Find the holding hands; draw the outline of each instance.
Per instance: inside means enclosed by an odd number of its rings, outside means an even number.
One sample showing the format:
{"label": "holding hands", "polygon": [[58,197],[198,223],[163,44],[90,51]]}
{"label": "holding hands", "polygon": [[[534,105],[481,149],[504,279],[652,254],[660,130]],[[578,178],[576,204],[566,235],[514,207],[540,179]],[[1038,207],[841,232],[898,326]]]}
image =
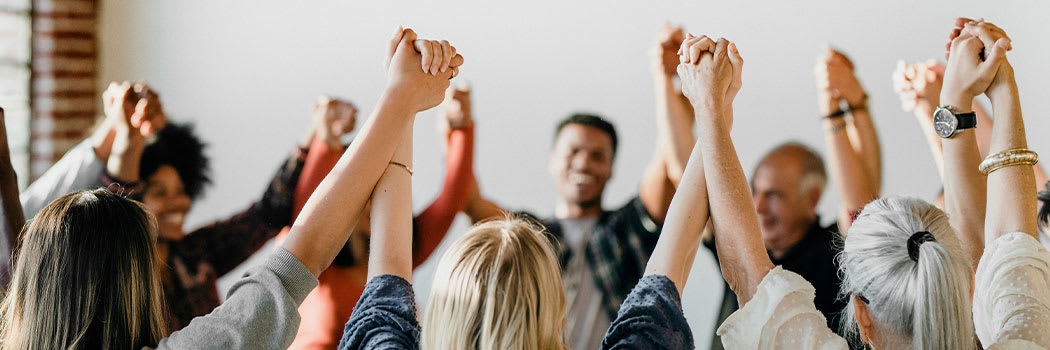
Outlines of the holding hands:
{"label": "holding hands", "polygon": [[[949,55],[941,95],[942,101],[964,111],[969,110],[974,97],[991,90],[993,81],[996,81],[995,87],[1001,87],[1013,81],[1012,69],[1006,61],[1006,51],[1013,49],[1010,40],[1001,29],[989,23],[961,18],[956,21],[956,27],[950,36]],[[1000,70],[1004,65],[1006,70]]]}
{"label": "holding hands", "polygon": [[822,113],[826,115],[836,111],[840,105],[840,101],[845,100],[851,109],[865,107],[867,95],[854,73],[854,67],[850,59],[840,51],[828,48],[824,55],[820,56],[814,70],[821,103]]}
{"label": "holding hands", "polygon": [[935,60],[927,60],[929,61],[907,64],[903,61],[898,62],[898,66],[892,77],[895,90],[900,97],[902,109],[909,112],[919,109],[927,109],[931,111],[939,105],[939,96],[945,72],[945,66]]}
{"label": "holding hands", "polygon": [[103,92],[103,104],[107,123],[118,131],[135,129],[138,135],[145,137],[163,128],[167,121],[159,97],[146,83],[140,82],[133,83],[125,81],[121,83],[111,82],[107,89]]}
{"label": "holding hands", "polygon": [[387,64],[388,86],[388,91],[395,93],[409,100],[409,105],[415,113],[437,106],[443,99],[444,92],[449,86],[449,80],[457,75],[459,71],[458,67],[463,64],[464,59],[448,41],[426,40],[417,39],[417,34],[411,29],[406,29],[399,27],[389,45]]}
{"label": "holding hands", "polygon": [[322,139],[331,147],[337,149],[342,149],[342,144],[341,137],[353,131],[356,125],[356,115],[358,110],[352,103],[338,99],[325,96],[320,98],[313,108],[313,117],[314,127],[313,136]]}
{"label": "holding hands", "polygon": [[665,22],[656,39],[656,44],[651,51],[654,66],[653,67],[655,71],[661,73],[667,77],[672,77],[676,74],[679,61],[679,50],[685,38],[684,30],[679,26],[674,26],[669,23]]}
{"label": "holding hands", "polygon": [[742,84],[742,72],[743,60],[734,44],[723,38],[719,38],[717,42],[704,35],[698,37],[688,34],[678,52],[680,62],[677,69],[681,82],[683,94],[687,97],[697,112],[706,111],[705,115],[709,115],[731,110],[731,105]]}
{"label": "holding hands", "polygon": [[469,85],[458,85],[451,86],[446,90],[444,100],[439,110],[439,114],[449,129],[464,128],[469,127],[473,125],[471,110],[471,89]]}

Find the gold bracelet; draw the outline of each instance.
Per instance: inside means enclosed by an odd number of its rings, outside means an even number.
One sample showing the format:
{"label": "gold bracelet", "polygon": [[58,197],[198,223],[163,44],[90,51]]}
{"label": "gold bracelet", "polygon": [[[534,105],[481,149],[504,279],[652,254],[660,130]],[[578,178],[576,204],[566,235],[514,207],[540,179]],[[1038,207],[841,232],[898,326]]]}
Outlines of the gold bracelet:
{"label": "gold bracelet", "polygon": [[979,171],[986,175],[1005,167],[1021,165],[1034,165],[1038,163],[1039,159],[1037,153],[1025,148],[1018,148],[1003,151],[990,155],[983,160],[979,166]]}
{"label": "gold bracelet", "polygon": [[414,175],[413,174],[413,170],[408,166],[402,163],[392,161],[391,160],[390,165],[394,165],[402,168],[407,171],[410,176]]}

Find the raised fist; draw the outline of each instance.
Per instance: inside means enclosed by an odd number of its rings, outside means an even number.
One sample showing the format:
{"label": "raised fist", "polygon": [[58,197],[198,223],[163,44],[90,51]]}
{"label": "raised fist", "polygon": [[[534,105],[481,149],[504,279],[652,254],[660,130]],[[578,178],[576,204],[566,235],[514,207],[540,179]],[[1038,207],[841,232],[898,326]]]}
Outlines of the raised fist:
{"label": "raised fist", "polygon": [[943,80],[945,69],[944,65],[932,59],[925,62],[919,62],[911,64],[907,64],[903,61],[898,62],[898,66],[892,77],[895,89],[901,100],[902,109],[909,112],[913,111],[917,108],[930,109],[939,106],[939,96]]}
{"label": "raised fist", "polygon": [[388,80],[388,89],[407,100],[408,105],[418,112],[434,107],[442,101],[450,79],[458,74],[458,68],[463,62],[463,57],[457,53],[455,48],[446,41],[426,40],[418,40],[415,32],[410,29],[403,29],[399,28],[390,43],[387,68]]}
{"label": "raised fist", "polygon": [[667,76],[675,76],[679,60],[678,50],[685,38],[683,29],[678,26],[673,26],[665,21],[656,39],[656,44],[651,51],[651,55],[654,63],[654,68],[661,72]]}
{"label": "raised fist", "polygon": [[355,129],[357,109],[352,103],[324,96],[319,98],[313,109],[314,136],[323,140],[330,146],[334,148],[338,148],[342,147],[341,137],[353,131]]}
{"label": "raised fist", "polygon": [[735,96],[741,85],[741,77],[743,62],[735,45],[724,38],[715,41],[706,36],[693,37],[690,33],[682,44],[678,52],[680,56],[680,63],[677,68],[678,74],[681,80],[683,94],[688,98],[695,110],[722,110],[730,107]]}

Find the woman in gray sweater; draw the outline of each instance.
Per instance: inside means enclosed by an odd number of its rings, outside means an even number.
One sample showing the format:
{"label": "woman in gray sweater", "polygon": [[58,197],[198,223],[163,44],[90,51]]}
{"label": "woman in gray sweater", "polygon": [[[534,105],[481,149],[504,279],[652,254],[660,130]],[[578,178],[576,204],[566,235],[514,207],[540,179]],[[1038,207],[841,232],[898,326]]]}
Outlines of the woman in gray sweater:
{"label": "woman in gray sweater", "polygon": [[351,231],[357,213],[361,212],[384,170],[393,167],[389,162],[404,130],[410,130],[415,114],[438,104],[463,60],[446,41],[417,40],[414,31],[399,28],[390,43],[387,67],[388,84],[373,115],[363,129],[361,134],[307,203],[292,228],[288,238],[266,263],[249,271],[231,289],[227,301],[207,315],[194,319],[187,327],[164,338],[163,306],[153,242],[158,238],[156,221],[141,204],[105,190],[90,190],[68,194],[46,206],[24,233],[16,259],[12,284],[0,308],[0,349],[259,349],[283,349],[289,346],[299,325],[297,306],[317,283],[316,277],[330,264]]}

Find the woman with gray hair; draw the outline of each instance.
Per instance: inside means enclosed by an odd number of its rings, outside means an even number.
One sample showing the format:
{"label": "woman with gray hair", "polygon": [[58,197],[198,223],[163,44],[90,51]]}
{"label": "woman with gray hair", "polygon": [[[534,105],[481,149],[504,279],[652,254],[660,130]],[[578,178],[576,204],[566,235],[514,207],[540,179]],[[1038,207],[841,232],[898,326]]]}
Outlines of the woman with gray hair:
{"label": "woman with gray hair", "polygon": [[[844,277],[842,293],[850,301],[843,315],[847,330],[868,346],[880,349],[980,349],[1050,348],[1050,301],[1050,255],[1036,240],[1035,187],[1032,167],[1038,156],[1027,148],[1013,72],[1004,52],[1012,48],[1003,30],[987,22],[959,19],[950,44],[951,51],[941,98],[945,105],[935,118],[936,127],[943,129],[948,215],[922,200],[898,197],[877,200],[867,205],[844,239],[839,268]],[[669,212],[665,229],[646,273],[667,275],[677,285],[684,284],[684,275],[672,267],[683,266],[686,274],[696,250],[695,240],[710,213],[722,271],[743,306],[717,330],[727,349],[847,349],[847,341],[831,331],[813,303],[814,288],[799,275],[773,266],[763,248],[757,218],[724,115],[731,112],[731,106],[696,114],[700,138]],[[984,93],[991,99],[996,120],[990,146],[991,156],[981,161],[973,132],[965,127],[974,96]],[[720,76],[680,71],[684,91],[694,104],[719,105],[721,100],[710,96]],[[691,49],[682,56],[695,56]]]}

